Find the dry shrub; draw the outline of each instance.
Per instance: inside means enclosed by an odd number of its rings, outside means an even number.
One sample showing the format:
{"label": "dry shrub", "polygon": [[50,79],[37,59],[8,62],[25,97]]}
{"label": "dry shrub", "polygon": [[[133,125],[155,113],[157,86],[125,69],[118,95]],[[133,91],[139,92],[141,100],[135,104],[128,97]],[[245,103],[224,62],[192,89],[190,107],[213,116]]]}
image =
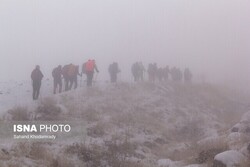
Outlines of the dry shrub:
{"label": "dry shrub", "polygon": [[35,142],[33,143],[31,143],[29,155],[30,157],[31,158],[35,160],[40,160],[38,159],[50,161],[52,157],[52,154],[47,150],[43,144],[44,143]]}
{"label": "dry shrub", "polygon": [[86,163],[86,166],[101,166],[101,162],[104,158],[103,149],[99,146],[94,144],[86,146],[88,145],[80,143],[73,143],[75,144],[66,147],[65,152],[67,154],[76,154],[78,158],[82,161]]}
{"label": "dry shrub", "polygon": [[5,164],[9,167],[23,167],[23,164],[17,161],[10,161]]}
{"label": "dry shrub", "polygon": [[95,144],[90,144],[88,145],[76,143],[72,145],[66,147],[65,152],[66,154],[77,155],[78,158],[86,164],[86,166],[111,166],[136,167],[140,167],[141,165],[140,163],[136,162],[132,162],[128,160],[128,158],[137,156],[136,155],[135,151],[136,149],[136,145],[126,140],[122,141],[113,140],[109,141],[106,141],[104,146],[103,147]]}
{"label": "dry shrub", "polygon": [[52,160],[50,163],[49,167],[72,167],[76,166],[75,164],[77,163],[65,156],[59,156],[61,157],[57,157],[57,158]]}
{"label": "dry shrub", "polygon": [[184,125],[177,130],[177,132],[182,139],[192,140],[196,140],[201,138],[204,134],[204,131],[200,126],[202,122],[199,120],[190,120],[192,121],[187,121]]}
{"label": "dry shrub", "polygon": [[24,157],[25,158],[17,158],[13,157],[12,160],[5,162],[5,165],[1,166],[2,167],[45,167],[46,165],[46,167],[49,165],[44,161],[36,161],[28,159]]}
{"label": "dry shrub", "polygon": [[21,142],[17,143],[12,150],[13,152],[14,150],[13,155],[16,157],[29,156],[30,148],[30,143],[28,142]]}
{"label": "dry shrub", "polygon": [[3,148],[0,150],[0,167],[1,165],[1,161],[7,161],[11,159],[12,158],[8,150],[7,150]]}
{"label": "dry shrub", "polygon": [[157,113],[148,113],[144,111],[132,110],[134,111],[128,112],[119,113],[112,115],[111,120],[111,121],[114,125],[119,127],[122,128],[128,127],[132,127],[132,129],[142,129],[145,131],[150,132],[154,132],[154,134],[156,134],[160,131],[162,131],[166,128],[164,124],[162,119],[157,116],[156,117]]}
{"label": "dry shrub", "polygon": [[242,167],[249,167],[250,165],[250,160],[248,158],[248,160],[241,163],[242,165]]}
{"label": "dry shrub", "polygon": [[96,122],[100,120],[100,116],[98,111],[93,107],[92,106],[88,106],[85,110],[83,110],[81,115],[83,119],[89,122]]}
{"label": "dry shrub", "polygon": [[19,142],[13,149],[12,151],[14,151],[14,156],[17,157],[26,157],[35,160],[50,160],[52,157],[51,153],[46,149],[44,143],[38,142]]}
{"label": "dry shrub", "polygon": [[221,137],[208,138],[201,141],[199,143],[196,148],[199,150],[197,151],[207,150],[213,148],[220,148],[226,150],[228,149],[228,145],[226,140],[227,140],[226,136],[219,136]]}
{"label": "dry shrub", "polygon": [[[55,155],[49,150],[47,146],[47,143],[37,142],[30,143],[28,142],[19,142],[12,150],[13,153],[14,151],[13,157],[17,158],[17,162],[13,162],[9,161],[8,166],[9,167],[10,166],[17,167],[22,166],[26,163],[22,162],[22,160],[24,157],[28,159],[35,164],[38,164],[42,166],[55,167],[64,167],[75,166],[79,166],[79,162],[69,158],[64,155],[59,155],[61,156]],[[84,147],[77,145],[76,145],[72,147],[68,147],[67,153],[73,154],[77,153],[78,156],[83,156],[79,153],[81,152],[85,152],[86,151],[80,150]],[[83,157],[81,158],[86,158],[87,156]],[[72,152],[72,151],[76,151],[77,152]],[[88,152],[85,154],[88,155]],[[95,158],[97,157],[92,156]]]}
{"label": "dry shrub", "polygon": [[206,163],[211,164],[215,156],[220,153],[226,150],[222,149],[223,148],[210,148],[212,149],[205,150],[199,153],[198,157],[196,158],[196,162],[199,163]]}
{"label": "dry shrub", "polygon": [[87,135],[94,138],[101,137],[105,135],[105,130],[106,126],[105,123],[101,122],[98,122],[97,124],[91,127],[87,128]]}
{"label": "dry shrub", "polygon": [[118,159],[124,157],[124,158],[127,157],[131,157],[135,155],[135,151],[137,147],[136,144],[132,143],[126,139],[124,140],[114,140],[116,139],[108,141],[105,142],[105,146],[108,148],[108,152],[106,152],[114,157],[114,158],[117,157]]}
{"label": "dry shrub", "polygon": [[204,135],[205,134],[204,129],[200,126],[203,125],[203,120],[199,118],[194,118],[196,119],[188,119],[184,120],[181,124],[178,125],[173,129],[168,130],[163,133],[165,137],[174,141],[184,142],[187,141],[189,142],[196,141],[200,140]]}
{"label": "dry shrub", "polygon": [[117,113],[113,115],[112,114],[111,122],[118,127],[123,128],[127,126],[133,126],[134,128],[135,122],[136,124],[135,113],[134,114],[130,112],[128,113],[124,113],[125,112],[121,113]]}
{"label": "dry shrub", "polygon": [[122,166],[126,167],[135,166],[140,166],[140,164],[136,162],[132,162],[128,160],[128,158],[133,157],[138,157],[138,156],[135,151],[137,147],[136,144],[132,143],[127,140],[122,141],[112,140],[110,141],[106,141],[105,144],[106,148],[107,146],[107,150],[105,153],[105,158],[107,162],[110,166]]}
{"label": "dry shrub", "polygon": [[170,143],[172,144],[161,145],[157,145],[151,149],[150,148],[150,152],[154,154],[159,159],[166,158],[170,159],[174,161],[179,161],[184,160],[188,158],[193,155],[189,147],[187,146],[181,146],[181,143]]}
{"label": "dry shrub", "polygon": [[0,165],[1,167],[5,167],[4,162],[5,161],[0,160]]}
{"label": "dry shrub", "polygon": [[237,108],[235,111],[231,111],[227,110],[228,111],[217,112],[216,114],[219,121],[220,119],[220,122],[225,124],[227,129],[231,127],[236,124],[236,123],[240,121],[242,115],[242,111],[239,111]]}
{"label": "dry shrub", "polygon": [[205,163],[212,164],[213,160],[216,155],[229,149],[228,144],[227,146],[226,138],[222,136],[221,137],[206,139],[208,140],[204,140],[197,145],[197,147],[195,150],[197,157],[195,160],[197,163]]}
{"label": "dry shrub", "polygon": [[196,144],[194,144],[204,136],[204,131],[202,127],[200,126],[203,119],[197,118],[194,119],[186,120],[179,125],[178,125],[173,129],[167,130],[163,133],[164,139],[168,139],[165,141],[167,141],[166,145],[161,145],[152,149],[151,151],[157,156],[161,158],[167,157],[171,159],[176,161],[183,160],[189,160],[190,157],[192,162],[196,163],[195,159],[195,155],[199,155],[199,153],[210,148],[209,146],[203,149],[199,149],[199,146]]}
{"label": "dry shrub", "polygon": [[40,104],[35,111],[36,115],[36,120],[58,120],[59,118],[59,116],[62,110],[61,109],[57,104],[56,100],[52,98],[46,98],[42,100]]}
{"label": "dry shrub", "polygon": [[27,121],[31,119],[31,113],[29,112],[27,107],[23,107],[19,106],[17,107],[16,107],[12,109],[8,110],[8,114],[10,114],[11,118],[11,120],[16,121]]}
{"label": "dry shrub", "polygon": [[70,102],[74,101],[74,98],[68,94],[63,94],[62,96],[61,94],[60,102],[63,104],[68,104],[66,103]]}

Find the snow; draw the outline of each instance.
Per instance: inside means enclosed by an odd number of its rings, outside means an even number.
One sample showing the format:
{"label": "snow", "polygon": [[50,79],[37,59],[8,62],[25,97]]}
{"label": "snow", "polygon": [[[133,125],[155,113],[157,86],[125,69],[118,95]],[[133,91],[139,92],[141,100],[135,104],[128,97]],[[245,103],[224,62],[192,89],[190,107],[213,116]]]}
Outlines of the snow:
{"label": "snow", "polygon": [[243,142],[248,140],[248,138],[244,133],[236,132],[232,132],[234,133],[230,133],[227,138],[227,142],[229,146],[230,149],[238,150],[243,147],[245,143]]}
{"label": "snow", "polygon": [[[9,81],[7,82],[0,82],[0,89],[1,87],[0,93],[1,91],[0,98],[0,115],[2,115],[8,110],[14,107],[15,106],[33,106],[37,104],[37,101],[33,101],[32,98],[32,88],[31,81]],[[51,95],[52,90],[51,81],[47,80],[45,81],[43,81],[40,94],[40,98],[42,98]]]}
{"label": "snow", "polygon": [[[225,134],[221,135],[221,130],[230,129],[231,124],[227,124],[218,118],[219,114],[223,113],[227,107],[220,104],[220,102],[231,104],[232,102],[225,99],[220,99],[217,95],[210,92],[212,88],[208,88],[201,89],[201,86],[195,86],[175,85],[172,83],[120,83],[113,85],[103,82],[98,83],[92,88],[81,87],[77,89],[55,95],[52,94],[52,85],[50,80],[44,80],[42,86],[40,99],[34,102],[31,97],[31,85],[29,81],[16,82],[12,81],[8,82],[1,82],[0,107],[0,114],[5,115],[8,110],[16,106],[27,106],[31,112],[40,104],[40,102],[48,97],[54,99],[63,112],[64,118],[82,122],[83,126],[77,126],[75,135],[64,140],[58,140],[51,146],[45,146],[49,150],[62,154],[63,147],[77,143],[83,142],[87,145],[97,145],[104,148],[105,143],[115,140],[121,140],[116,143],[122,143],[125,138],[131,143],[136,145],[135,153],[140,156],[126,158],[135,161],[141,156],[145,157],[141,162],[148,161],[161,167],[205,167],[207,165],[189,164],[179,161],[185,152],[193,151],[194,143],[198,143],[198,148],[207,145],[206,147],[219,145],[222,141],[227,142],[233,146],[235,142],[240,142],[239,148],[244,144],[242,140],[242,134],[230,133],[225,140]],[[89,136],[86,131],[96,128],[103,128],[104,134],[99,136]],[[172,154],[178,157],[178,161],[171,161]],[[195,156],[191,154],[186,154],[184,158],[194,158]],[[3,142],[1,148],[10,149],[10,146],[6,147]],[[81,133],[77,133],[77,129],[82,129]],[[241,114],[245,111],[236,111]],[[216,101],[210,100],[215,98]]]}
{"label": "snow", "polygon": [[233,150],[229,150],[229,151],[224,152],[217,155],[216,155],[214,159],[221,162],[227,166],[228,167],[235,167],[233,166],[238,165],[243,162],[244,162],[246,158],[245,158],[243,154],[237,151]]}
{"label": "snow", "polygon": [[173,161],[169,159],[161,159],[157,161],[157,165],[160,167],[174,167],[183,166],[183,163],[181,162]]}
{"label": "snow", "polygon": [[242,124],[246,123],[250,123],[250,111],[248,112],[246,112],[242,117],[240,123],[244,123]]}
{"label": "snow", "polygon": [[191,164],[193,165],[188,165],[184,167],[209,167],[205,164]]}

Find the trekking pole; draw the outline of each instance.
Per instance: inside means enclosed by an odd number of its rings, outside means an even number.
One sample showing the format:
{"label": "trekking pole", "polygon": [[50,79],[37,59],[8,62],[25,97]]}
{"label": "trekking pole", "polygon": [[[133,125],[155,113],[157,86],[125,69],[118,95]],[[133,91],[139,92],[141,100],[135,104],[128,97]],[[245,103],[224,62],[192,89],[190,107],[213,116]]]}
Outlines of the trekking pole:
{"label": "trekking pole", "polygon": [[43,97],[43,91],[42,93],[43,89],[42,90],[43,86],[42,82],[41,81],[41,86],[40,86],[38,99],[41,99],[42,101]]}
{"label": "trekking pole", "polygon": [[95,84],[97,80],[98,73],[95,75],[94,82]]}
{"label": "trekking pole", "polygon": [[82,73],[81,75],[80,82],[80,86],[78,87],[82,87]]}

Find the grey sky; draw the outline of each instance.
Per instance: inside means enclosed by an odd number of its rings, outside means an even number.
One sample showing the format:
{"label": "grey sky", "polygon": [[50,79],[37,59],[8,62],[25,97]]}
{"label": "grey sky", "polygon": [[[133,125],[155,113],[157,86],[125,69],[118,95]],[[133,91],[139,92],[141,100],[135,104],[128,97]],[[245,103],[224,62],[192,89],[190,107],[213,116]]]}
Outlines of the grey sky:
{"label": "grey sky", "polygon": [[150,62],[156,62],[160,65],[179,66],[183,68],[188,66],[196,73],[206,73],[210,76],[214,75],[216,79],[229,80],[241,79],[249,82],[250,74],[250,0],[244,0],[70,0],[0,0],[0,80],[17,79],[29,79],[31,71],[36,64],[40,64],[41,68],[47,77],[51,77],[51,69],[59,64],[66,64],[70,63],[81,64],[89,58],[95,58],[99,66],[103,78],[107,77],[107,66],[113,61],[118,61],[122,68],[124,78],[128,77],[131,63],[138,60],[142,61],[146,66]]}

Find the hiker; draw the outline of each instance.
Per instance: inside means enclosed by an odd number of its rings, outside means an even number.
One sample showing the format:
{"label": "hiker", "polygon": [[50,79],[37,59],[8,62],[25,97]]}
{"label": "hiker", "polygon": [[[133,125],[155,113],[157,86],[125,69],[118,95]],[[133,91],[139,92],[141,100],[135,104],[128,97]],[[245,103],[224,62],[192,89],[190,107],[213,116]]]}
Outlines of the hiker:
{"label": "hiker", "polygon": [[139,76],[139,80],[143,81],[144,79],[143,75],[144,77],[145,68],[142,62],[140,62],[138,63],[139,67],[139,73],[138,71]]}
{"label": "hiker", "polygon": [[173,67],[170,72],[171,76],[173,81],[180,82],[182,81],[182,73],[180,69],[175,67]]}
{"label": "hiker", "polygon": [[37,100],[39,96],[40,91],[41,83],[43,76],[42,72],[40,70],[40,66],[38,65],[37,64],[35,68],[32,72],[31,75],[33,90],[33,100]]}
{"label": "hiker", "polygon": [[108,69],[110,76],[111,83],[116,83],[117,79],[117,75],[120,71],[119,66],[118,68],[118,63],[116,62],[112,62],[114,63],[110,64]]}
{"label": "hiker", "polygon": [[92,84],[94,73],[95,71],[99,73],[99,69],[98,71],[95,61],[96,60],[90,60],[90,59],[85,63],[83,64],[82,69],[82,73],[85,73],[87,77],[87,85],[88,87],[92,86]]}
{"label": "hiker", "polygon": [[162,81],[164,77],[164,69],[161,67],[157,69],[157,76],[159,81],[162,82]]}
{"label": "hiker", "polygon": [[142,62],[137,62],[133,64],[131,68],[131,71],[134,78],[135,83],[136,82],[140,80],[143,81],[143,77],[145,70],[144,66],[143,66]]}
{"label": "hiker", "polygon": [[169,66],[166,66],[163,70],[163,77],[164,81],[167,81],[169,77],[170,69],[169,71]]}
{"label": "hiker", "polygon": [[74,83],[74,89],[76,89],[78,85],[77,78],[78,75],[82,76],[81,75],[79,72],[79,66],[72,64],[67,64],[69,65],[65,65],[62,69],[62,74],[64,78],[65,84],[65,91],[71,90],[71,89]]}
{"label": "hiker", "polygon": [[155,63],[150,63],[148,66],[148,71],[149,81],[150,81],[154,82],[156,78],[158,67],[157,69],[157,64]]}
{"label": "hiker", "polygon": [[185,68],[184,73],[184,81],[188,83],[191,82],[192,78],[192,74],[189,69],[190,68]]}
{"label": "hiker", "polygon": [[139,69],[138,71],[139,67],[138,62],[137,62],[133,64],[131,68],[131,71],[134,78],[134,81],[137,82],[139,77],[139,72],[138,74]]}
{"label": "hiker", "polygon": [[62,68],[60,64],[59,66],[53,69],[52,74],[54,81],[54,89],[53,93],[56,94],[57,86],[59,86],[59,93],[61,93],[62,89]]}

